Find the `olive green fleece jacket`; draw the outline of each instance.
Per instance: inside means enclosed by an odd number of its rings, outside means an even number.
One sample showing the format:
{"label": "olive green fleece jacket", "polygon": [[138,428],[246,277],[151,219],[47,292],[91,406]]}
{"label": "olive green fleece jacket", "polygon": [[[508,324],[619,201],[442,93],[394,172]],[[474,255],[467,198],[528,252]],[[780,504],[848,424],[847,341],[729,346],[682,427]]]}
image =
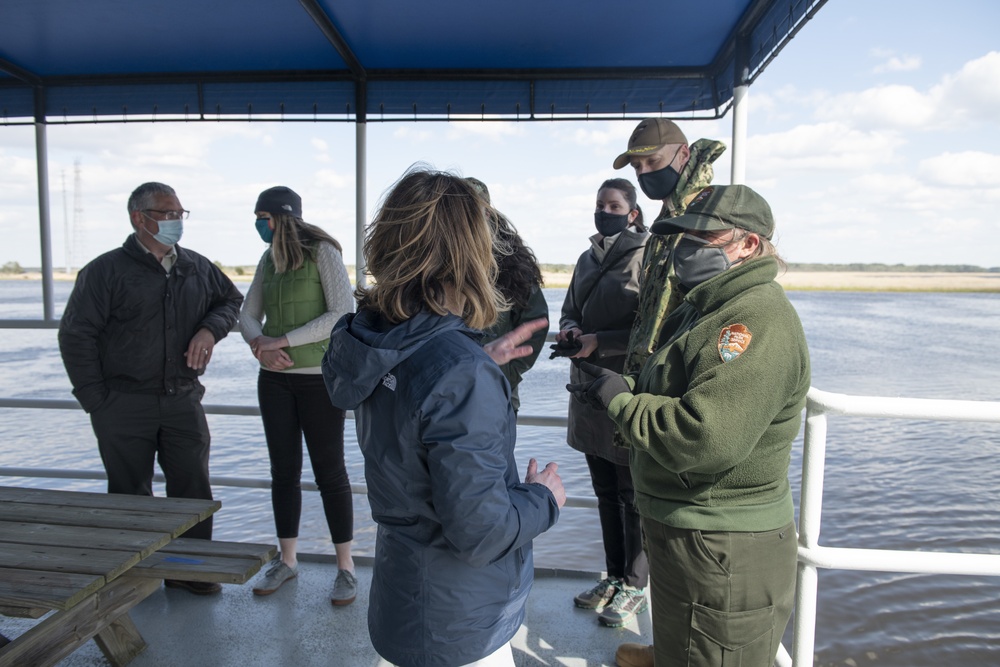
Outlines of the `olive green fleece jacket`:
{"label": "olive green fleece jacket", "polygon": [[792,443],[798,433],[810,379],[810,364],[804,332],[796,312],[775,280],[778,262],[771,257],[748,260],[692,289],[664,324],[666,344],[649,357],[637,375],[625,377],[635,392],[616,395],[607,408],[631,449],[630,463],[636,492],[636,504],[640,515],[680,529],[749,532],[777,529],[794,519],[788,471]]}

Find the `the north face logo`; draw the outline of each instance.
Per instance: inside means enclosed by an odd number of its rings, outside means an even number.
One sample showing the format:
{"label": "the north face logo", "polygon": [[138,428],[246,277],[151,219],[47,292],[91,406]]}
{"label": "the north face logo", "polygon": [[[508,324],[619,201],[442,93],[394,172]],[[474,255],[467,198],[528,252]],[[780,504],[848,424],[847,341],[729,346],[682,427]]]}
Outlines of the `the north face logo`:
{"label": "the north face logo", "polygon": [[387,373],[382,379],[382,385],[392,391],[395,391],[397,383],[396,377],[390,373]]}

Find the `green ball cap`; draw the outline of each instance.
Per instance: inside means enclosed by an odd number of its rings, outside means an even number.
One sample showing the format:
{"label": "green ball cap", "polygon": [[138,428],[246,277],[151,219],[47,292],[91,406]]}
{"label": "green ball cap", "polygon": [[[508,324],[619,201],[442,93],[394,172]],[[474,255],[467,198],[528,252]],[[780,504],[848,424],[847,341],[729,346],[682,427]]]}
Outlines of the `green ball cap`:
{"label": "green ball cap", "polygon": [[677,217],[658,220],[651,226],[650,231],[656,234],[663,235],[682,233],[692,230],[701,231],[718,231],[737,228],[752,232],[771,240],[775,229],[775,224],[770,206],[759,194],[746,185],[739,184],[726,186],[708,186],[698,193],[688,206],[684,214]]}

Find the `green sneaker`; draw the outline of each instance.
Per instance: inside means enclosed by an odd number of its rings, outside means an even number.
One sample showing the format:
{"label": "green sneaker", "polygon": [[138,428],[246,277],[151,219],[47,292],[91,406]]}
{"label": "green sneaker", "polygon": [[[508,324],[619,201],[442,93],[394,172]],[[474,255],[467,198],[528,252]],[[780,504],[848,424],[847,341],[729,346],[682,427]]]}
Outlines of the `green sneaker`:
{"label": "green sneaker", "polygon": [[620,627],[627,624],[637,615],[645,611],[649,605],[645,593],[645,589],[625,585],[620,588],[611,601],[598,616],[599,621],[604,625],[610,627]]}
{"label": "green sneaker", "polygon": [[599,581],[596,586],[578,595],[574,598],[574,602],[577,607],[585,609],[600,609],[610,602],[621,585],[620,581],[613,577],[608,577]]}

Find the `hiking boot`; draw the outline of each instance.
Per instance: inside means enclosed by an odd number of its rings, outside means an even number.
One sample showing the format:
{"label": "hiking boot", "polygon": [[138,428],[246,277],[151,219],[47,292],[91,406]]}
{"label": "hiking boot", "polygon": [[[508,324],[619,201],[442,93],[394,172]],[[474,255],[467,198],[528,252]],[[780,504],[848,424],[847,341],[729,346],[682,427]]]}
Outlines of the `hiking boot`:
{"label": "hiking boot", "polygon": [[574,600],[576,607],[586,609],[601,609],[611,601],[619,587],[622,585],[620,581],[613,577],[608,577],[599,581],[596,586],[576,596]]}
{"label": "hiking boot", "polygon": [[599,621],[607,627],[620,627],[630,622],[637,614],[641,613],[647,609],[648,603],[644,588],[637,588],[625,585],[621,587],[610,602],[598,616]]}
{"label": "hiking boot", "polygon": [[255,595],[262,596],[269,595],[275,592],[286,582],[297,577],[297,565],[294,567],[290,567],[279,558],[275,558],[272,562],[265,575],[252,590]]}
{"label": "hiking boot", "polygon": [[336,606],[343,606],[351,604],[356,599],[357,584],[357,580],[354,574],[347,570],[340,569],[338,572],[331,597],[332,604]]}
{"label": "hiking boot", "polygon": [[634,643],[623,643],[618,648],[615,655],[616,664],[619,667],[654,667],[654,649],[653,645],[646,645]]}
{"label": "hiking boot", "polygon": [[197,595],[212,595],[221,593],[222,589],[221,584],[214,582],[205,582],[168,579],[164,579],[164,586],[170,588],[178,588],[186,590]]}

